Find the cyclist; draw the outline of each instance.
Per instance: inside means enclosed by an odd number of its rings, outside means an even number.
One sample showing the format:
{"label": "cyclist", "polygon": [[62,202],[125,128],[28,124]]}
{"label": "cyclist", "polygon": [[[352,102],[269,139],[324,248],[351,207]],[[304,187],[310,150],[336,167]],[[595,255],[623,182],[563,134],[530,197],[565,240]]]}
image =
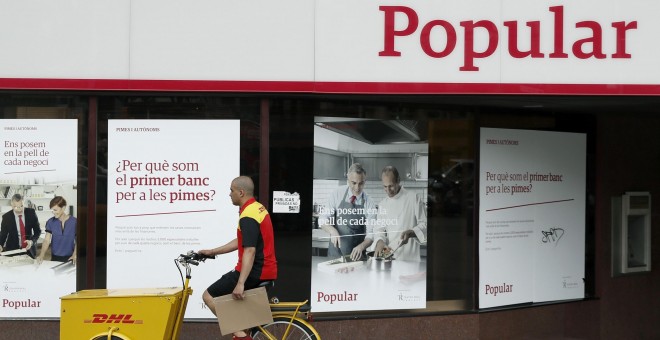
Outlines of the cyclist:
{"label": "cyclist", "polygon": [[[212,312],[216,314],[213,298],[231,293],[234,299],[243,299],[245,290],[258,287],[262,282],[275,280],[277,276],[277,264],[275,256],[273,228],[269,214],[265,207],[254,199],[254,183],[248,176],[240,176],[231,181],[230,192],[231,203],[239,207],[239,218],[236,238],[224,245],[211,249],[198,250],[200,254],[211,256],[228,253],[238,250],[238,262],[235,269],[225,274],[218,280],[209,286],[202,296],[204,302]],[[253,339],[244,331],[240,331],[233,334],[233,339]]]}

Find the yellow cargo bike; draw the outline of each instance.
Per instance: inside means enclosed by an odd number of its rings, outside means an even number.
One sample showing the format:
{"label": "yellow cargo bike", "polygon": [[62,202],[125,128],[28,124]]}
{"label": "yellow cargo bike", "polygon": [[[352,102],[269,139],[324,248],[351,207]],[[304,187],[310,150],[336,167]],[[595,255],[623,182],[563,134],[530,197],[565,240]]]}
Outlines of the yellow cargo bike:
{"label": "yellow cargo bike", "polygon": [[[191,251],[174,260],[182,276],[183,287],[126,289],[102,289],[84,290],[61,297],[60,339],[103,340],[135,340],[150,339],[177,340],[180,332],[189,296],[193,293],[189,284],[191,277],[191,265],[197,265],[208,258]],[[311,316],[307,302],[280,302],[275,298],[271,298],[271,311],[274,322],[253,328],[250,333],[254,339],[295,339],[316,340],[321,338],[309,321]],[[181,271],[181,267],[185,268],[185,281]]]}

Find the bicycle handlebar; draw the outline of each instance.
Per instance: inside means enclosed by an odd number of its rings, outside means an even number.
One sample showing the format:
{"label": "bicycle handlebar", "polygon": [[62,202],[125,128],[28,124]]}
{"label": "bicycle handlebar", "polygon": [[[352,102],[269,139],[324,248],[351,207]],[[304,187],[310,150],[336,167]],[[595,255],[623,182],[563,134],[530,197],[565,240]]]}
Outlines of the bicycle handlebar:
{"label": "bicycle handlebar", "polygon": [[182,264],[191,264],[197,266],[200,262],[204,262],[207,259],[213,259],[216,257],[214,256],[209,256],[201,254],[191,250],[191,251],[185,254],[180,254],[176,261]]}

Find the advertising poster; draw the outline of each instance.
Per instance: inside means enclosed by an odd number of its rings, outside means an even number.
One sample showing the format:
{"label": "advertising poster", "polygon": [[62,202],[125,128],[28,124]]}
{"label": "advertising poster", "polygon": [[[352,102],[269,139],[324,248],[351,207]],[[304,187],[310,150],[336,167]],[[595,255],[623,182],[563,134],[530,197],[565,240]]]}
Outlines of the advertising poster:
{"label": "advertising poster", "polygon": [[572,133],[482,128],[480,142],[479,277],[479,308],[486,308],[512,304],[584,298],[585,211],[586,179],[586,134]]}
{"label": "advertising poster", "polygon": [[[235,238],[238,208],[232,205],[229,195],[230,182],[239,175],[239,141],[240,125],[238,120],[109,120],[109,143],[107,266],[107,288],[149,288],[183,286],[182,280],[173,260],[180,254],[190,251],[217,247]],[[203,263],[193,269],[191,284],[193,291],[186,312],[187,318],[213,318],[213,314],[204,306],[201,295],[209,285],[236,265],[237,254],[231,253]]]}
{"label": "advertising poster", "polygon": [[[0,318],[60,317],[60,297],[76,291],[76,269],[68,255],[62,262],[51,259],[53,247],[72,250],[74,246],[77,210],[77,119],[13,119],[0,121],[1,138],[3,147],[0,153],[0,213],[2,217],[2,226],[0,232],[0,246],[4,247],[0,255]],[[60,208],[66,222],[64,234],[72,236],[66,240],[54,236],[48,247],[44,246],[47,226],[52,226],[58,223],[49,205],[56,196],[64,199]],[[43,261],[39,263],[33,258],[39,258],[43,251]],[[23,199],[18,201],[13,198]]]}
{"label": "advertising poster", "polygon": [[[428,144],[425,131],[418,130],[426,124],[415,121],[365,120],[344,118],[316,117],[314,162],[312,255],[311,305],[314,312],[405,309],[426,308],[426,251],[427,224],[426,199],[428,164]],[[378,242],[382,242],[384,253],[375,252]],[[388,171],[381,175],[386,166]]]}

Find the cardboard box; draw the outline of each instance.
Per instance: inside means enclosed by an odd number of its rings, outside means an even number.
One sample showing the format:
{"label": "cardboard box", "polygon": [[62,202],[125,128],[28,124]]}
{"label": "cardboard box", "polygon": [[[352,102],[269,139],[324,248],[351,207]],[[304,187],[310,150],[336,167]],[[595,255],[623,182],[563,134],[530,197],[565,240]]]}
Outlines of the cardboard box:
{"label": "cardboard box", "polygon": [[228,334],[273,322],[271,311],[266,290],[264,287],[257,288],[245,291],[245,296],[243,300],[236,300],[229,294],[214,298],[214,302],[218,319],[220,329],[223,336]]}

